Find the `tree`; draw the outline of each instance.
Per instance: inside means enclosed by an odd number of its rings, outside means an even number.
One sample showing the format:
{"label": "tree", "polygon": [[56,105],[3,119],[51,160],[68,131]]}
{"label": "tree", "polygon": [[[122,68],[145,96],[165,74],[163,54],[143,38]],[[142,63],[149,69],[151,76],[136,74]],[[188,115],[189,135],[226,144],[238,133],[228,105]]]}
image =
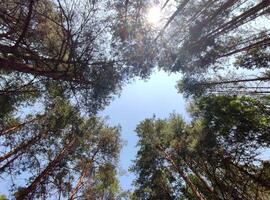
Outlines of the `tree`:
{"label": "tree", "polygon": [[[204,199],[204,198],[198,189],[189,178],[186,173],[185,167],[181,164],[179,166],[167,151],[167,147],[169,149],[175,138],[174,131],[181,134],[185,126],[185,124],[179,116],[172,115],[169,120],[163,120],[147,119],[140,124],[137,128],[137,133],[140,138],[139,145],[140,149],[138,152],[135,164],[132,169],[134,172],[138,173],[138,177],[135,182],[136,189],[134,193],[135,197],[142,199],[176,199],[180,194],[180,189],[178,185],[182,185],[183,184],[181,180],[192,190],[197,199]],[[154,174],[160,174],[159,179],[155,181],[156,175]]]}
{"label": "tree", "polygon": [[140,139],[138,144],[140,148],[138,152],[134,164],[134,166],[130,169],[138,175],[138,177],[135,181],[134,184],[136,188],[133,195],[135,199],[176,199],[173,189],[173,185],[175,181],[173,174],[164,166],[164,160],[157,150],[155,145],[158,140],[161,133],[159,131],[164,127],[165,123],[162,121],[154,121],[154,119],[147,119],[139,125],[136,130]]}
{"label": "tree", "polygon": [[39,119],[28,123],[19,129],[15,129],[12,134],[4,135],[5,148],[8,152],[1,156],[1,174],[7,176],[20,177],[20,174],[28,176],[31,175],[27,181],[25,187],[20,187],[17,186],[13,189],[19,188],[15,195],[17,199],[36,198],[41,197],[48,198],[53,192],[57,192],[60,196],[67,197],[71,199],[80,194],[86,183],[90,180],[95,180],[94,174],[89,172],[106,164],[116,167],[121,144],[118,127],[108,127],[104,121],[95,117],[87,118],[82,118],[78,109],[71,106],[67,101],[63,101],[61,96],[48,103],[46,107],[47,111]]}
{"label": "tree", "polygon": [[[269,186],[266,180],[261,175],[264,161],[258,158],[260,148],[269,148],[269,146],[266,132],[268,132],[268,113],[265,101],[254,99],[250,97],[212,96],[205,97],[195,102],[195,106],[193,108],[194,128],[190,129],[190,134],[196,134],[192,137],[197,137],[196,144],[188,158],[193,158],[189,162],[202,172],[211,183],[214,189],[219,196],[223,198],[253,199],[267,199],[269,194]],[[257,196],[253,196],[255,192]]]}
{"label": "tree", "polygon": [[[103,195],[116,196],[117,191],[116,171],[118,154],[121,144],[118,127],[107,127],[103,121],[93,116],[101,109],[108,104],[113,95],[118,93],[123,83],[136,75],[147,77],[151,69],[146,67],[151,62],[150,57],[141,56],[147,52],[151,55],[151,49],[146,48],[142,51],[141,37],[132,32],[133,27],[137,27],[137,33],[144,29],[138,17],[143,1],[130,2],[117,1],[60,1],[43,0],[39,1],[29,0],[25,1],[9,0],[0,3],[0,24],[1,28],[0,41],[0,131],[2,155],[0,155],[0,173],[5,176],[12,177],[26,176],[26,184],[22,187],[16,184],[10,189],[15,192],[18,199],[33,198],[46,198],[56,191],[60,197],[74,199],[83,194],[88,181],[95,180],[95,175],[108,173],[100,167],[112,166],[107,170],[112,173],[111,182],[106,184],[103,176],[99,184],[92,186],[97,190],[96,199]],[[34,109],[39,111],[25,116],[24,111]],[[143,41],[149,42],[146,36]],[[123,37],[123,33],[127,33],[127,37]]]}
{"label": "tree", "polygon": [[224,78],[219,76],[216,79],[204,77],[192,77],[185,76],[178,84],[178,88],[179,92],[184,94],[186,98],[192,97],[196,98],[213,94],[215,95],[224,94],[232,94],[236,95],[238,94],[258,96],[260,95],[263,96],[267,95],[269,92],[269,87],[267,82],[269,81],[269,72],[267,72],[260,76],[252,78],[239,78],[241,77],[233,78],[235,77],[229,78]]}
{"label": "tree", "polygon": [[109,163],[105,163],[105,164],[100,166],[95,173],[93,182],[92,182],[86,186],[84,192],[83,190],[82,199],[88,200],[95,199],[99,199],[101,200],[106,199],[113,200],[118,198],[118,195],[120,191],[119,186],[119,184],[116,178],[116,171],[115,166]]}
{"label": "tree", "polygon": [[[157,36],[152,36],[158,47],[157,54],[156,52],[159,67],[169,72],[180,72],[184,75],[180,85],[181,91],[191,96],[193,95],[198,96],[211,93],[218,94],[224,93],[229,94],[242,93],[250,95],[265,95],[269,92],[268,81],[268,75],[257,76],[261,72],[267,73],[267,68],[269,65],[269,21],[267,12],[270,6],[269,1],[237,1],[233,0],[219,1],[196,1],[196,3],[189,1],[182,0],[177,1],[175,11],[170,15]],[[241,77],[237,77],[237,70],[246,73]],[[227,72],[232,69],[233,76],[228,79]],[[257,85],[262,78],[264,83],[258,87]],[[254,78],[247,78],[247,74],[253,74]],[[262,22],[262,26],[255,25]],[[238,82],[243,84],[231,84]],[[257,77],[257,82],[254,81]]]}
{"label": "tree", "polygon": [[[20,2],[15,0],[10,0],[0,4],[1,13],[0,22],[3,32],[0,36],[0,44],[1,84],[1,92],[8,98],[16,99],[21,98],[27,95],[24,101],[29,101],[29,97],[40,100],[46,95],[48,88],[48,84],[58,84],[62,89],[65,97],[74,101],[90,113],[95,113],[106,105],[114,94],[119,91],[123,82],[135,75],[147,76],[149,69],[144,66],[144,61],[149,59],[141,56],[136,59],[134,56],[138,56],[138,50],[132,54],[133,51],[130,45],[131,38],[121,39],[121,34],[117,28],[120,22],[125,23],[134,24],[132,16],[128,17],[128,21],[124,21],[120,15],[124,5],[117,1],[109,1],[105,0],[100,2],[92,1],[52,1],[48,0],[36,1],[29,0],[24,2]],[[132,8],[139,9],[133,5],[128,5]],[[133,45],[137,46],[137,40]],[[121,52],[124,48],[126,52]],[[10,104],[13,101],[8,100]]]}
{"label": "tree", "polygon": [[[192,104],[191,111],[193,118],[191,123],[187,124],[178,116],[174,114],[168,119],[164,120],[148,119],[140,123],[137,129],[140,137],[138,154],[134,164],[133,171],[139,175],[136,180],[134,196],[139,198],[150,199],[151,195],[147,196],[154,189],[148,190],[143,190],[148,184],[152,183],[153,176],[153,172],[157,172],[160,168],[166,172],[163,177],[164,181],[174,177],[173,181],[169,185],[172,189],[170,193],[176,195],[173,199],[178,197],[182,199],[259,199],[264,200],[269,198],[270,185],[267,180],[268,175],[263,175],[267,170],[268,162],[259,158],[261,147],[269,149],[268,138],[268,108],[262,100],[254,99],[250,97],[212,96],[198,99]],[[157,159],[159,160],[159,165],[155,164]],[[151,173],[145,173],[151,169]],[[163,182],[159,180],[159,185]]]}

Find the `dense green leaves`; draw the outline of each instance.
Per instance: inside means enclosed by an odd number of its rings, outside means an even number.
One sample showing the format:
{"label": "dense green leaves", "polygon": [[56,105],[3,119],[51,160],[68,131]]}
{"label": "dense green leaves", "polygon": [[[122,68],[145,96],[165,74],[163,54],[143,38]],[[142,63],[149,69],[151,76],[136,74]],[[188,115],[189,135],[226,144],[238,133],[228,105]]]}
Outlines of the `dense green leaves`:
{"label": "dense green leaves", "polygon": [[[138,144],[139,150],[134,165],[132,169],[138,174],[135,184],[135,190],[134,195],[140,199],[150,199],[154,196],[156,187],[149,187],[154,183],[155,174],[161,172],[167,172],[163,174],[163,179],[168,181],[164,186],[163,182],[159,180],[159,184],[164,188],[170,186],[169,194],[175,199],[265,199],[269,198],[270,184],[269,186],[268,175],[261,175],[267,172],[268,160],[260,160],[260,154],[262,149],[269,151],[269,116],[268,112],[267,99],[263,101],[251,98],[251,97],[212,96],[210,97],[205,97],[196,101],[192,105],[191,113],[193,117],[193,121],[189,124],[185,124],[179,116],[173,115],[167,120],[158,120],[154,118],[145,120],[137,128],[138,135],[140,139]],[[150,188],[146,191],[143,189]]]}
{"label": "dense green leaves", "polygon": [[[36,118],[5,134],[1,141],[6,150],[1,155],[1,175],[17,177],[24,176],[28,177],[31,174],[28,180],[28,184],[18,192],[16,193],[17,199],[23,199],[27,197],[35,198],[41,195],[48,198],[53,192],[58,191],[60,195],[66,196],[72,192],[74,182],[82,173],[83,175],[81,182],[94,178],[95,173],[102,174],[106,172],[95,172],[98,168],[105,164],[110,166],[110,170],[116,170],[117,162],[121,143],[118,127],[109,127],[101,120],[97,118],[92,118],[86,119],[81,117],[78,110],[59,98],[56,98],[47,105],[45,113]],[[116,174],[111,174],[113,180]],[[90,161],[92,165],[87,165]],[[76,191],[75,195],[80,191]]]}
{"label": "dense green leaves", "polygon": [[[269,199],[269,161],[261,158],[261,151],[269,151],[270,140],[269,131],[269,85],[269,12],[270,4],[268,0],[216,0],[179,0],[175,1],[129,0],[78,1],[52,0],[9,0],[0,2],[0,175],[5,179],[10,178],[12,182],[10,192],[18,199],[43,199],[52,198],[79,199],[172,199],[230,199],[265,200]],[[136,131],[139,138],[137,156],[131,169],[137,175],[133,192],[121,193],[117,177],[118,158],[121,146],[120,127],[110,127],[101,119],[95,115],[108,104],[115,94],[119,94],[123,84],[136,76],[147,78],[156,66],[170,73],[182,72],[182,79],[178,84],[179,91],[192,101],[190,108],[192,119],[188,124],[179,116],[173,113],[167,121],[154,118],[144,120],[138,125]],[[147,10],[160,3],[161,21],[154,26],[147,22]],[[13,178],[25,180],[17,183]]]}

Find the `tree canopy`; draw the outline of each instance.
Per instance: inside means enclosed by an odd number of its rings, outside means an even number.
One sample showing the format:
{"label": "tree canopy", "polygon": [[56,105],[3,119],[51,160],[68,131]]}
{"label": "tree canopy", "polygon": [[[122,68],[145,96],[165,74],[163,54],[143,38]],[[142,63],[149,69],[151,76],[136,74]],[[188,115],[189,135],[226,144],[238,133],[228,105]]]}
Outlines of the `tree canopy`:
{"label": "tree canopy", "polygon": [[[0,177],[10,182],[7,194],[17,200],[32,199],[90,199],[109,200],[120,199],[149,200],[192,199],[205,200],[239,199],[250,200],[268,200],[270,196],[270,161],[262,157],[262,152],[269,152],[270,138],[269,81],[270,45],[270,0],[132,0],[6,0],[0,2]],[[179,115],[174,113],[167,119],[148,118],[143,121],[135,128],[139,139],[137,155],[130,169],[136,176],[132,191],[122,191],[118,178],[119,174],[119,159],[122,143],[120,126],[110,125],[97,115],[121,92],[122,87],[138,77],[146,80],[157,68],[170,73],[179,73],[181,78],[177,84],[177,89],[188,101],[191,121],[187,122]],[[149,11],[153,8],[158,12],[160,19],[155,19],[155,25],[149,21]],[[0,199],[6,199],[6,195],[0,195]]]}

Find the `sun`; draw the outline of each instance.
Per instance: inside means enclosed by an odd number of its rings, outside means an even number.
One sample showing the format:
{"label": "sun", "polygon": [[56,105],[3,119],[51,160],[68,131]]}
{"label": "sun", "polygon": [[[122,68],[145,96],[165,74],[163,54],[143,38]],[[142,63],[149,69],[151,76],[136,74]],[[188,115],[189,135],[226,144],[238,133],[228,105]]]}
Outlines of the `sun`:
{"label": "sun", "polygon": [[159,21],[160,23],[161,15],[161,10],[158,6],[154,6],[152,7],[148,10],[147,19],[150,24],[154,25],[158,25]]}

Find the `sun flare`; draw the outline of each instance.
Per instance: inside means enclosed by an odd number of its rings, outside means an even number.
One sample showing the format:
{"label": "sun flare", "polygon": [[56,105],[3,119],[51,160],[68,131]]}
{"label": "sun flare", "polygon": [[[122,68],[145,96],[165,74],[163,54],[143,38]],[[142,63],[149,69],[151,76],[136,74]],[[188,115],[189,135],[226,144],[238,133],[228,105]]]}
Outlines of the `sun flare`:
{"label": "sun flare", "polygon": [[160,21],[161,17],[161,11],[159,7],[157,6],[153,6],[155,7],[150,8],[147,15],[147,19],[149,23],[153,25],[157,25]]}

